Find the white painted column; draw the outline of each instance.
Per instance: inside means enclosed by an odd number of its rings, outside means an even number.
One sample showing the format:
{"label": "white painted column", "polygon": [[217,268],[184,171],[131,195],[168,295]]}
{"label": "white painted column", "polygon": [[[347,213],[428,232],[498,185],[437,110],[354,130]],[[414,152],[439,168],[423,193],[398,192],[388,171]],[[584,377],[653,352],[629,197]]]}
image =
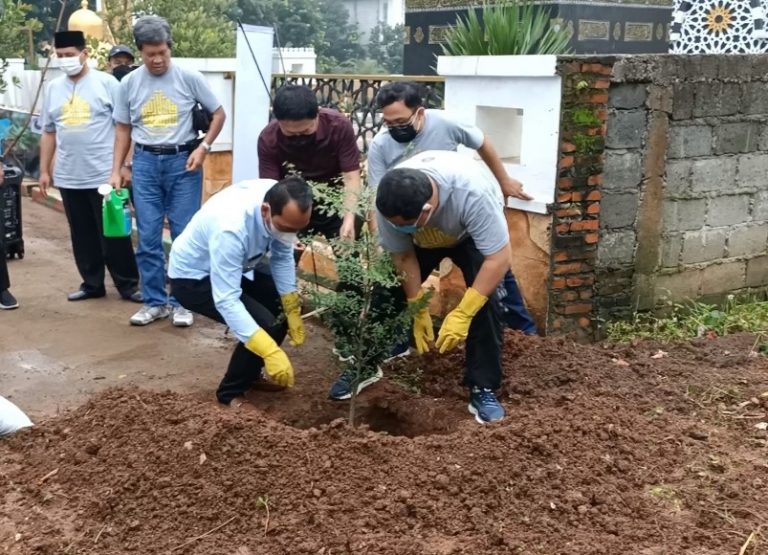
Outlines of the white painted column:
{"label": "white painted column", "polygon": [[[243,25],[256,60],[252,57],[242,31],[238,27],[236,61],[234,114],[227,114],[233,121],[233,166],[232,177],[233,183],[258,178],[258,165],[257,142],[260,133],[269,121],[270,95],[268,90],[271,84],[273,29],[266,27]],[[263,76],[264,82],[259,74],[258,66]]]}

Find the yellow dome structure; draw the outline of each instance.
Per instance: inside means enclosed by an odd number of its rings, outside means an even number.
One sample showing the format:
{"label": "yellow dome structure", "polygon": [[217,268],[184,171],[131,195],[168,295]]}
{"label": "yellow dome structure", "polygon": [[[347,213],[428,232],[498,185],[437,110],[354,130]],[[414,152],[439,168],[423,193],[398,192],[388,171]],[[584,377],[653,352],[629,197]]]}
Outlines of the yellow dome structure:
{"label": "yellow dome structure", "polygon": [[88,8],[88,0],[82,0],[80,9],[76,10],[70,17],[68,21],[68,29],[71,31],[82,31],[86,36],[86,38],[95,38],[101,40],[111,41],[111,34],[105,23],[99,15]]}

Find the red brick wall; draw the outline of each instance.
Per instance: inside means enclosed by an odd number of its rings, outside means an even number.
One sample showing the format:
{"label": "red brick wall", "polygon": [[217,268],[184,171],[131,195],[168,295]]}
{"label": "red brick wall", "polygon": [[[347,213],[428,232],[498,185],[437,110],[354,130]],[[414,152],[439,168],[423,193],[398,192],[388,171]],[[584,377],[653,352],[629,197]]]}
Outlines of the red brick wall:
{"label": "red brick wall", "polygon": [[560,134],[559,177],[556,189],[556,202],[554,207],[548,328],[551,334],[574,334],[579,340],[591,340],[594,336],[596,321],[593,300],[595,281],[595,266],[599,236],[601,186],[603,178],[603,155],[605,143],[608,95],[613,64],[603,59],[599,61],[561,61],[558,70],[563,80]]}

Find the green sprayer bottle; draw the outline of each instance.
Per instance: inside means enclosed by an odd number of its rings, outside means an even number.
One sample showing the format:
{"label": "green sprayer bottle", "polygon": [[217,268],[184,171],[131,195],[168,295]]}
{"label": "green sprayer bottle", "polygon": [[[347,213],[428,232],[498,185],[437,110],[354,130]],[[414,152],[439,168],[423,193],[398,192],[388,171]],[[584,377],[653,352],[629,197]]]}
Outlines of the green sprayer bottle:
{"label": "green sprayer bottle", "polygon": [[117,238],[122,237],[130,237],[132,230],[132,219],[129,200],[129,191],[124,188],[119,190],[115,190],[109,185],[99,187],[99,191],[104,197],[102,210],[103,224],[103,233],[105,237]]}

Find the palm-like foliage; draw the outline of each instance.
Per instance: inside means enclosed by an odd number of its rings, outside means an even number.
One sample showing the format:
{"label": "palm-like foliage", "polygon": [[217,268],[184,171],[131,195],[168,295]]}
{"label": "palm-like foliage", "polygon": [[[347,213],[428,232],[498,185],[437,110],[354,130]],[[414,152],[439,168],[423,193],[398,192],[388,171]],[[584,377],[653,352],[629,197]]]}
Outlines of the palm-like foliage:
{"label": "palm-like foliage", "polygon": [[552,26],[547,8],[536,4],[531,0],[508,0],[497,4],[484,3],[482,10],[482,22],[475,10],[470,9],[465,17],[459,16],[455,25],[449,31],[442,49],[446,55],[518,55],[541,54],[564,54],[570,52],[569,43],[571,36],[569,29]]}

